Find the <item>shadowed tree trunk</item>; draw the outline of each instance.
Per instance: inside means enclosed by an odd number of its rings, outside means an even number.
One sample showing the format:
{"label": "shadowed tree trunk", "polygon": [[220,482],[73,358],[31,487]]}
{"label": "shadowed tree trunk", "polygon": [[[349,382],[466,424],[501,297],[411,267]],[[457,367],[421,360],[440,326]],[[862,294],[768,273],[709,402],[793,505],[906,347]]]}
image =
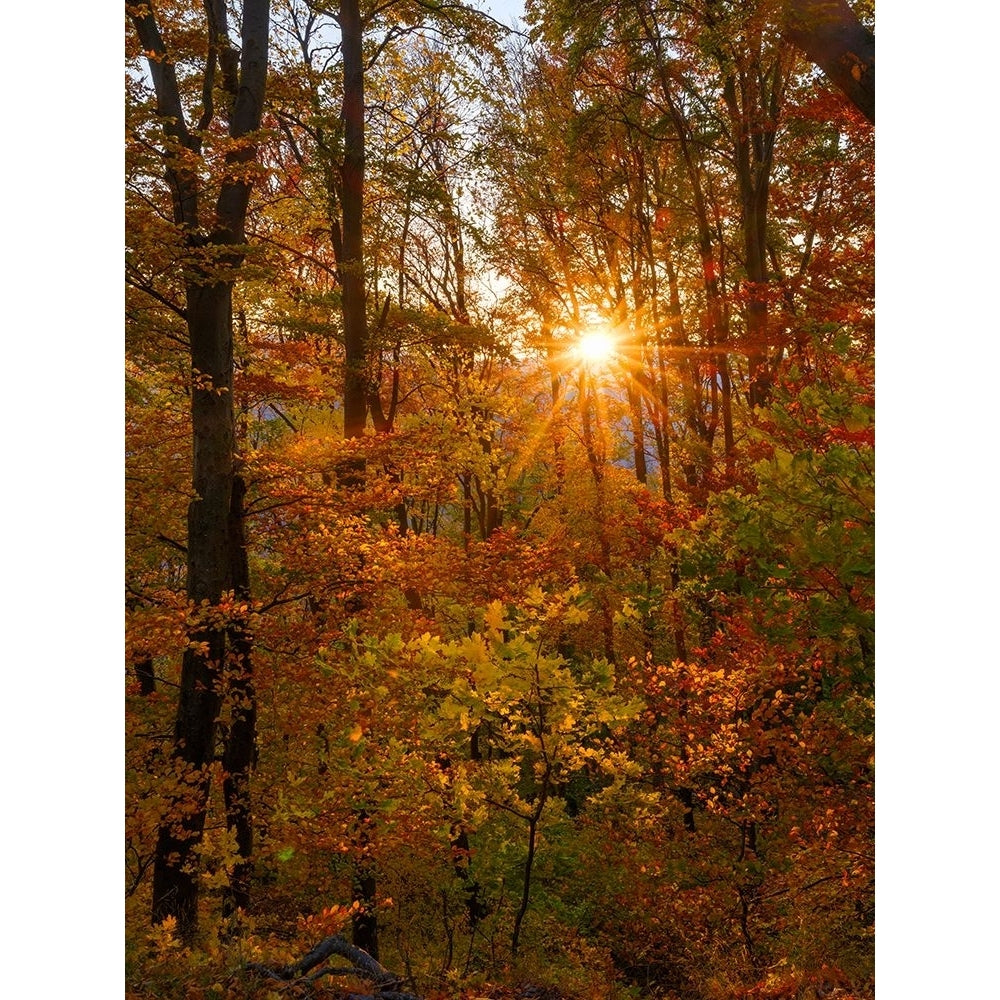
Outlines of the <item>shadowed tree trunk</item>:
{"label": "shadowed tree trunk", "polygon": [[[234,834],[239,860],[234,867],[224,905],[227,915],[249,907],[252,869],[253,823],[250,778],[255,763],[257,707],[252,672],[252,637],[243,618],[236,618],[228,628],[227,696],[230,707],[230,719],[223,752],[223,789],[228,829]],[[250,594],[249,566],[245,537],[245,485],[242,477],[236,476],[233,483],[230,523],[230,546],[232,586],[236,600],[249,606]]]}
{"label": "shadowed tree trunk", "polygon": [[[227,631],[212,610],[235,585],[248,592],[248,580],[233,581],[233,509],[235,474],[235,424],[232,393],[233,360],[232,295],[236,275],[245,255],[245,222],[251,186],[248,168],[257,158],[255,143],[238,144],[225,157],[225,171],[209,226],[200,214],[202,139],[214,116],[216,96],[224,93],[231,139],[245,138],[260,128],[265,87],[270,9],[269,0],[245,0],[242,6],[242,36],[239,50],[230,42],[225,3],[209,0],[204,6],[210,50],[203,77],[203,112],[194,129],[188,129],[172,52],[164,40],[150,5],[125,5],[146,54],[164,137],[161,153],[172,198],[174,223],[183,231],[188,254],[185,270],[186,318],[190,343],[192,378],[191,407],[193,442],[192,482],[194,497],[188,509],[187,594],[193,608],[182,666],[173,754],[184,776],[184,789],[171,801],[159,827],[154,864],[152,914],[155,923],[174,916],[180,934],[189,938],[197,926],[198,884],[194,853],[204,829],[227,652]],[[240,657],[249,655],[249,637],[245,634]]]}
{"label": "shadowed tree trunk", "polygon": [[[691,185],[692,205],[695,217],[705,296],[704,341],[708,348],[722,348],[712,352],[711,359],[715,372],[710,388],[711,408],[710,420],[693,408],[689,413],[689,423],[705,446],[705,464],[711,464],[711,449],[721,412],[727,468],[731,465],[735,443],[731,403],[731,382],[727,344],[729,331],[719,278],[722,268],[716,259],[708,201],[703,180],[703,171],[692,126],[676,96],[676,88],[669,71],[670,62],[665,41],[655,20],[646,9],[638,8],[643,33],[656,55],[656,70],[668,112],[675,128],[682,161]],[[704,468],[698,474],[692,469],[688,475],[688,482],[703,481],[708,469]],[[699,376],[696,365],[692,361],[692,385],[697,383]]]}
{"label": "shadowed tree trunk", "polygon": [[140,684],[140,693],[145,696],[155,693],[156,688],[156,681],[154,669],[154,662],[152,657],[148,655],[143,655],[134,661],[134,668],[136,676]]}
{"label": "shadowed tree trunk", "polygon": [[174,801],[159,827],[153,878],[153,921],[175,916],[179,932],[188,937],[197,924],[198,877],[193,868],[194,850],[201,838],[206,814],[216,726],[221,704],[221,669],[226,655],[224,630],[211,621],[211,608],[219,603],[229,583],[229,515],[233,477],[233,453],[231,284],[222,282],[198,286],[193,280],[188,284],[187,311],[195,385],[191,403],[194,439],[193,484],[196,497],[188,507],[187,595],[193,607],[187,648],[183,658],[178,706],[174,730],[174,757],[184,764],[186,788],[180,801]]}
{"label": "shadowed tree trunk", "polygon": [[805,53],[848,98],[869,121],[875,123],[875,37],[861,22],[845,0],[788,0],[783,9],[783,28],[785,36]]}
{"label": "shadowed tree trunk", "polygon": [[358,0],[341,0],[339,18],[341,31],[344,87],[342,114],[344,130],[344,156],[342,170],[342,256],[338,262],[339,275],[342,288],[342,309],[345,343],[344,438],[360,437],[364,432],[367,418],[367,327],[363,243],[363,216],[365,167],[363,29]]}
{"label": "shadowed tree trunk", "polygon": [[[365,153],[363,26],[358,0],[341,0],[339,7],[344,88],[342,110],[344,133],[344,156],[342,168],[342,254],[337,262],[341,285],[345,351],[344,384],[344,437],[348,439],[362,436],[367,422],[369,391],[367,369],[368,336],[365,296],[363,228]],[[363,809],[355,814],[355,847],[358,853],[352,881],[352,897],[360,905],[352,917],[352,943],[377,959],[378,955],[375,866],[371,856],[370,819]],[[364,470],[359,461],[341,472],[349,485],[359,485]]]}

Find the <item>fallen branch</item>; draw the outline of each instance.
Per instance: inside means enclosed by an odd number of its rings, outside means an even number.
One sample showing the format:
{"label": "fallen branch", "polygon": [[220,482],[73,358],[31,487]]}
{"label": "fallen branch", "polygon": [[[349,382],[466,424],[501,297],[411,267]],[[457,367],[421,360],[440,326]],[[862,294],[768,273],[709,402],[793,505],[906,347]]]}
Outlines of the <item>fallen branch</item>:
{"label": "fallen branch", "polygon": [[[401,978],[385,968],[364,950],[351,944],[341,935],[333,935],[324,939],[299,961],[275,970],[260,963],[248,963],[247,968],[267,978],[283,982],[301,982],[309,985],[324,975],[347,976],[357,976],[369,980],[374,986],[374,995],[381,1000],[421,1000],[416,995],[398,990],[402,983]],[[335,967],[316,968],[334,956],[347,959],[351,964],[351,968]],[[369,1000],[364,995],[350,994],[351,1000]]]}

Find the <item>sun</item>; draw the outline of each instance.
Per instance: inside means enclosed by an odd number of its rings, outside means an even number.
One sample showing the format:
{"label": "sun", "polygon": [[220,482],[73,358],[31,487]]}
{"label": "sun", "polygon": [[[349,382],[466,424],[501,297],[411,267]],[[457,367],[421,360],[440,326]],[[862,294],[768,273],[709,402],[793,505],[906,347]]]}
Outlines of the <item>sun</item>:
{"label": "sun", "polygon": [[610,332],[600,329],[593,329],[582,335],[575,345],[574,350],[581,361],[589,366],[593,367],[605,364],[611,360],[617,352],[617,342]]}

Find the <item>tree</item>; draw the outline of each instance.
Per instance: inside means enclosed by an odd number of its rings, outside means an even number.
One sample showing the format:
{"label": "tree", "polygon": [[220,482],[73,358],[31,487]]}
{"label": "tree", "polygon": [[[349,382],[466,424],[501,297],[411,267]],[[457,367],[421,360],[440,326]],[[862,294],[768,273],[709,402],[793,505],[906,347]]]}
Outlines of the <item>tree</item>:
{"label": "tree", "polygon": [[[189,791],[184,801],[174,801],[160,823],[154,869],[153,920],[175,917],[182,932],[190,936],[197,924],[198,881],[191,864],[204,824],[224,673],[231,673],[237,695],[225,747],[227,813],[245,859],[249,856],[251,836],[248,785],[254,738],[254,703],[250,675],[250,643],[243,605],[229,601],[229,611],[222,610],[227,593],[242,602],[250,595],[243,526],[243,483],[237,469],[233,403],[232,290],[246,252],[245,222],[254,176],[256,133],[262,120],[267,69],[269,0],[248,0],[243,4],[240,49],[232,45],[225,3],[213,2],[205,6],[206,59],[201,76],[200,117],[194,126],[189,125],[193,100],[187,75],[179,75],[176,62],[184,56],[164,38],[154,6],[126,4],[155,91],[160,153],[172,203],[172,220],[182,240],[183,310],[190,347],[193,450],[192,483],[194,496],[188,509],[187,594],[192,606],[188,646],[184,655],[174,734],[174,756],[185,770]],[[217,118],[225,116],[228,126],[213,212],[204,204],[214,193],[205,178],[207,135],[219,140]],[[244,876],[234,886],[233,903],[245,906],[248,894]]]}
{"label": "tree", "polygon": [[787,0],[782,6],[782,24],[785,35],[806,54],[848,98],[871,124],[875,119],[875,36],[865,27],[845,0]]}
{"label": "tree", "polygon": [[365,291],[363,230],[365,159],[365,104],[364,95],[363,24],[358,0],[341,0],[339,18],[343,67],[343,122],[342,255],[339,260],[342,294],[345,352],[344,421],[345,438],[356,437],[363,433],[368,413],[368,388],[366,372],[368,361],[368,336]]}
{"label": "tree", "polygon": [[[745,14],[759,12],[807,55],[845,95],[870,123],[874,123],[875,109],[875,42],[873,33],[866,27],[846,0],[741,0],[733,6]],[[707,13],[712,16],[730,5],[713,0],[706,0],[702,5],[683,5],[692,13]],[[538,0],[526,0],[529,23],[540,12],[560,7]],[[604,8],[604,4],[579,3],[565,9],[586,15]]]}

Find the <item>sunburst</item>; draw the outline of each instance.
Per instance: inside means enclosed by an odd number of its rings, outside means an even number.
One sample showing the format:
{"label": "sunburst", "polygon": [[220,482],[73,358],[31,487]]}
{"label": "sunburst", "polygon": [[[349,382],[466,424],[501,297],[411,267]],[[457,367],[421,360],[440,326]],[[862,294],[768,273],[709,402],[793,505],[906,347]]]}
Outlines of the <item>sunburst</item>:
{"label": "sunburst", "polygon": [[595,328],[585,332],[574,345],[573,352],[582,363],[591,368],[597,368],[608,364],[617,355],[618,347],[616,339],[608,329]]}

